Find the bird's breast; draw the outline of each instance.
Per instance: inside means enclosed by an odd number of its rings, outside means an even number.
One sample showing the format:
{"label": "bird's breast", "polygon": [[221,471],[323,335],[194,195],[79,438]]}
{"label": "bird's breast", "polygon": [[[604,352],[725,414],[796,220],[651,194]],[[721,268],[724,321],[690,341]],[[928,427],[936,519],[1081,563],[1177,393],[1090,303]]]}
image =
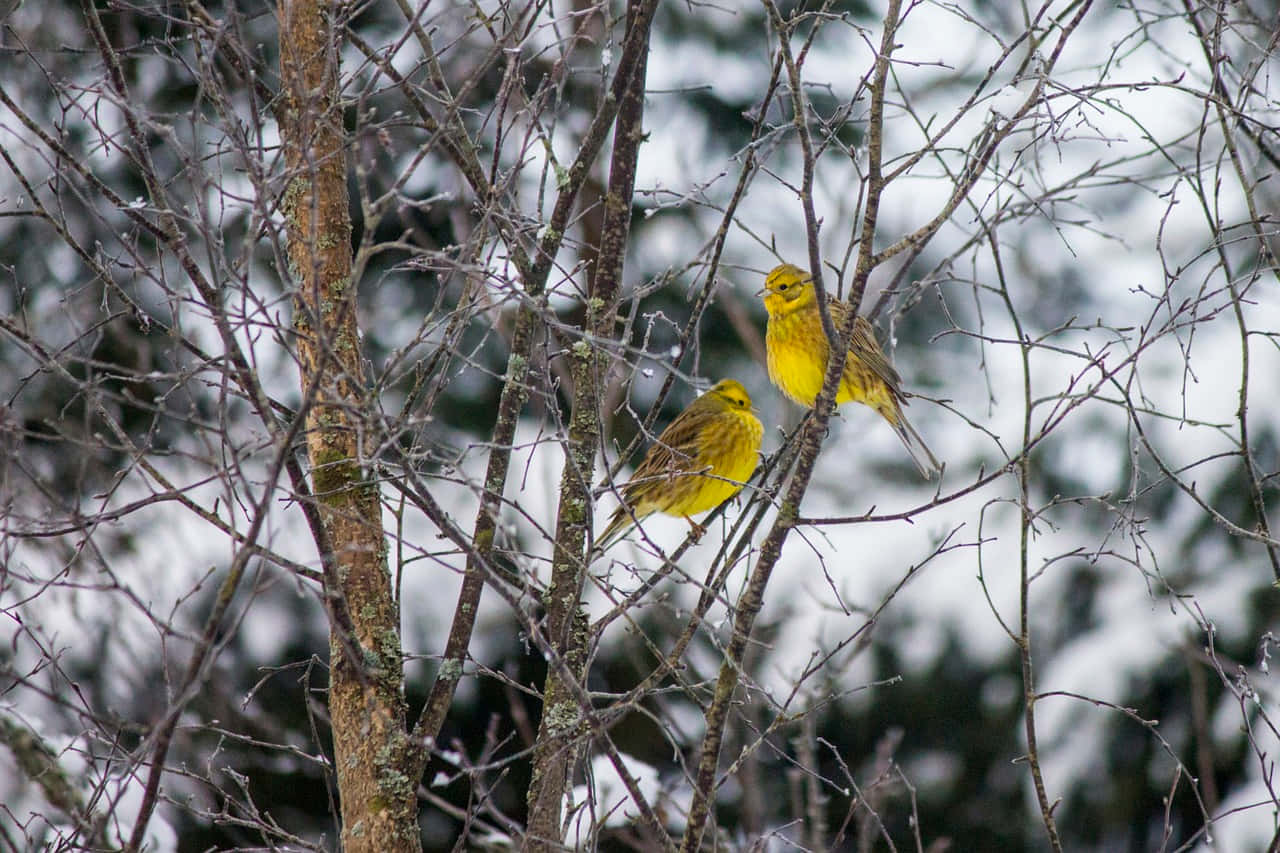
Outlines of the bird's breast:
{"label": "bird's breast", "polygon": [[820,324],[820,319],[815,312],[796,312],[770,319],[766,333],[768,371],[771,379],[786,396],[802,405],[811,406],[820,391],[829,348],[827,340]]}
{"label": "bird's breast", "polygon": [[746,412],[733,412],[730,421],[709,450],[709,464],[714,474],[734,480],[746,481],[754,471],[757,461],[757,454],[763,435],[763,426],[755,416]]}

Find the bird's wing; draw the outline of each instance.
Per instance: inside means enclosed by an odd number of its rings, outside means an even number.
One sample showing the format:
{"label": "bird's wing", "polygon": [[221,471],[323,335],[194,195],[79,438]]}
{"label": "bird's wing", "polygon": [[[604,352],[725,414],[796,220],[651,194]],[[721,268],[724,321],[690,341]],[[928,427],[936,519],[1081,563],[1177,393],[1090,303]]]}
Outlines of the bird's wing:
{"label": "bird's wing", "polygon": [[698,470],[701,466],[697,464],[699,453],[699,433],[705,422],[705,412],[699,418],[696,411],[691,408],[681,413],[660,435],[651,447],[629,481],[639,486],[658,477],[667,476],[674,472]]}
{"label": "bird's wing", "polygon": [[857,316],[850,343],[850,352],[857,357],[866,368],[870,370],[891,389],[895,398],[901,398],[899,374],[886,357],[876,338],[873,327],[863,316]]}

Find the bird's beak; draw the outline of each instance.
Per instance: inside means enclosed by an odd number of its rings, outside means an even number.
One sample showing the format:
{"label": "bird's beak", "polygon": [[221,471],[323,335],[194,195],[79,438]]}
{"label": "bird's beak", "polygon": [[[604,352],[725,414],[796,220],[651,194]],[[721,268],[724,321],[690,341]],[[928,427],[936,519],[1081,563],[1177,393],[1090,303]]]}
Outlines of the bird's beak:
{"label": "bird's beak", "polygon": [[754,296],[759,297],[763,296],[768,290],[767,286],[762,288],[755,292]]}

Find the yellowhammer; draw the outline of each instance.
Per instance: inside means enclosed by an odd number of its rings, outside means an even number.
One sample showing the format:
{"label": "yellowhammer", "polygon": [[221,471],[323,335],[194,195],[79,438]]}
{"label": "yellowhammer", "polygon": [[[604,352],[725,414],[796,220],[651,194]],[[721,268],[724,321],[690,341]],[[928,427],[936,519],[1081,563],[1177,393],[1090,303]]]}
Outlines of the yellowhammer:
{"label": "yellowhammer", "polygon": [[622,491],[623,504],[617,508],[596,543],[601,552],[623,535],[632,524],[655,512],[684,517],[697,529],[689,516],[712,509],[739,492],[756,467],[758,450],[763,436],[763,426],[751,409],[751,401],[744,387],[737,381],[725,379],[697,398],[662,432]]}
{"label": "yellowhammer", "polygon": [[[768,273],[762,299],[769,314],[766,337],[768,371],[771,379],[788,398],[810,408],[821,390],[830,347],[822,326],[812,278],[807,272],[791,264],[781,264]],[[868,321],[859,315],[853,328],[848,356],[836,397],[837,405],[851,400],[867,404],[892,425],[922,475],[928,478],[941,469],[940,464],[907,420],[902,410],[907,401],[900,387],[900,378],[884,354]],[[842,327],[849,309],[846,304],[833,299],[828,302],[831,318],[837,328]]]}

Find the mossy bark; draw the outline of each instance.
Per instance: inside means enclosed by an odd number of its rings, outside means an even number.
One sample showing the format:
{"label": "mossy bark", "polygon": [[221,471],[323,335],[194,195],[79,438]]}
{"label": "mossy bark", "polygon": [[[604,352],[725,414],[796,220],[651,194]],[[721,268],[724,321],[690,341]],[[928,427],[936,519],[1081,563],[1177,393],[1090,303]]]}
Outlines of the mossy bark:
{"label": "mossy bark", "polygon": [[345,851],[416,851],[420,848],[415,779],[404,770],[415,765],[416,750],[406,732],[397,608],[392,596],[378,490],[361,469],[357,422],[369,406],[361,376],[355,288],[351,280],[351,230],[346,183],[345,133],[339,95],[337,5],[316,0],[283,0],[279,6],[282,100],[279,118],[289,184],[281,207],[286,218],[289,277],[295,287],[295,328],[306,414],[306,437],[315,499],[327,541],[320,543],[330,614],[330,712],[342,821],[341,842]]}
{"label": "mossy bark", "polygon": [[657,0],[632,0],[628,9],[628,46],[640,52],[634,56],[635,70],[629,79],[622,79],[611,167],[596,267],[589,276],[586,328],[587,336],[570,350],[574,392],[559,503],[551,583],[544,598],[546,635],[551,652],[566,665],[563,669],[552,660],[544,686],[542,718],[534,750],[533,775],[527,797],[529,812],[524,850],[560,850],[561,801],[569,786],[575,757],[582,742],[582,709],[571,684],[564,681],[565,674],[584,682],[589,622],[579,603],[589,557],[583,552],[591,519],[591,488],[600,440],[600,394],[609,364],[600,344],[616,335],[615,320],[628,235],[638,153],[643,137],[642,125],[648,34]]}

